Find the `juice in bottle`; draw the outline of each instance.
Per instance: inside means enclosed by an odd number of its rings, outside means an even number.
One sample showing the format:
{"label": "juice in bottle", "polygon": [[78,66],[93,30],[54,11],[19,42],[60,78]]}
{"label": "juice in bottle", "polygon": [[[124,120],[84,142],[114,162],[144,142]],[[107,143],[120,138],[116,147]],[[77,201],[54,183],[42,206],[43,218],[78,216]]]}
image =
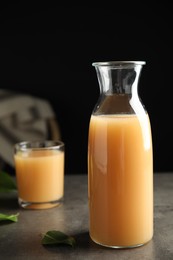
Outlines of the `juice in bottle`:
{"label": "juice in bottle", "polygon": [[[113,115],[109,116],[91,116],[89,135],[89,193],[90,221],[90,234],[93,240],[98,243],[103,245],[115,247],[131,247],[143,244],[150,240],[153,235],[153,202],[152,195],[153,189],[152,160],[152,145],[150,132],[142,132],[141,124],[137,116],[133,115]],[[146,113],[146,120],[150,129],[148,117]]]}

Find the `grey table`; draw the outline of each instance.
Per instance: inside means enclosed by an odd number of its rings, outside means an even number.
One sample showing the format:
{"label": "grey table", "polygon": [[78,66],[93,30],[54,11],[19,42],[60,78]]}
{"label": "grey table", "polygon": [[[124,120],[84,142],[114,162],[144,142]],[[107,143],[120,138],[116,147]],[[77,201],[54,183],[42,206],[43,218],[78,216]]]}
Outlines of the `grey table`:
{"label": "grey table", "polygon": [[[17,193],[4,194],[0,193],[0,213],[11,214],[20,212],[18,223],[0,224],[0,259],[23,259],[27,260],[34,259],[77,259],[102,259],[137,260],[141,259],[154,260],[173,260],[173,174],[169,173],[162,173],[158,174],[154,174],[154,202],[155,206],[154,223],[154,237],[149,243],[141,247],[132,249],[112,249],[101,247],[90,240],[88,230],[87,178],[87,175],[65,175],[65,198],[62,206],[50,209],[38,210],[32,210],[20,209],[17,203]],[[67,246],[56,246],[50,247],[41,245],[41,233],[45,233],[49,230],[59,230],[75,237],[78,245],[74,248]]]}

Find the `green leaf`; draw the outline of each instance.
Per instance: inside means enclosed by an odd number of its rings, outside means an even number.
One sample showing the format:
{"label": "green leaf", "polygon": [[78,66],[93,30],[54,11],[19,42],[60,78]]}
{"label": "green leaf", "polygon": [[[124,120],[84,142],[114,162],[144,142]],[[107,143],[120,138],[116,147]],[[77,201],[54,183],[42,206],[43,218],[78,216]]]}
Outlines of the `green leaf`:
{"label": "green leaf", "polygon": [[4,214],[0,213],[0,221],[6,221],[17,222],[18,221],[18,217],[19,213],[11,215]]}
{"label": "green leaf", "polygon": [[16,184],[14,180],[8,173],[4,172],[0,172],[0,192],[7,192],[17,190]]}
{"label": "green leaf", "polygon": [[67,235],[60,231],[52,230],[53,231],[49,231],[45,234],[43,234],[42,243],[44,245],[62,244],[70,245],[70,246],[74,247],[76,243],[75,239],[72,237]]}

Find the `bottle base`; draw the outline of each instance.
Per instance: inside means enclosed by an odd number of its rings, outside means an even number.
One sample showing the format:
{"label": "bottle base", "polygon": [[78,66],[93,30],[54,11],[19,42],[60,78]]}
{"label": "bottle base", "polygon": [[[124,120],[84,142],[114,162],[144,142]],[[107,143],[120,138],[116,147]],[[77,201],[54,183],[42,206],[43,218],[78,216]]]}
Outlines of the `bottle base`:
{"label": "bottle base", "polygon": [[132,245],[110,245],[101,243],[95,240],[91,237],[91,240],[98,245],[109,248],[118,249],[130,249],[139,247],[143,246],[149,242],[150,242],[150,240],[146,242]]}

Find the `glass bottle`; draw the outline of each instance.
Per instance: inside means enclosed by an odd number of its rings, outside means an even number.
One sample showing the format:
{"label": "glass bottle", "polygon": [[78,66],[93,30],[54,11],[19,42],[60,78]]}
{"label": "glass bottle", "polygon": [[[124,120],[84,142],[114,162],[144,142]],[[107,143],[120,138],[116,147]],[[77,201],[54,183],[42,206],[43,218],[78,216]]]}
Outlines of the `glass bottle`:
{"label": "glass bottle", "polygon": [[111,61],[109,62],[96,62],[92,64],[95,67],[100,88],[100,96],[90,118],[88,142],[88,186],[89,208],[89,231],[91,239],[98,244],[109,247],[116,248],[129,248],[143,245],[152,239],[153,235],[153,161],[152,138],[150,122],[149,116],[138,94],[138,85],[142,67],[146,61]]}

